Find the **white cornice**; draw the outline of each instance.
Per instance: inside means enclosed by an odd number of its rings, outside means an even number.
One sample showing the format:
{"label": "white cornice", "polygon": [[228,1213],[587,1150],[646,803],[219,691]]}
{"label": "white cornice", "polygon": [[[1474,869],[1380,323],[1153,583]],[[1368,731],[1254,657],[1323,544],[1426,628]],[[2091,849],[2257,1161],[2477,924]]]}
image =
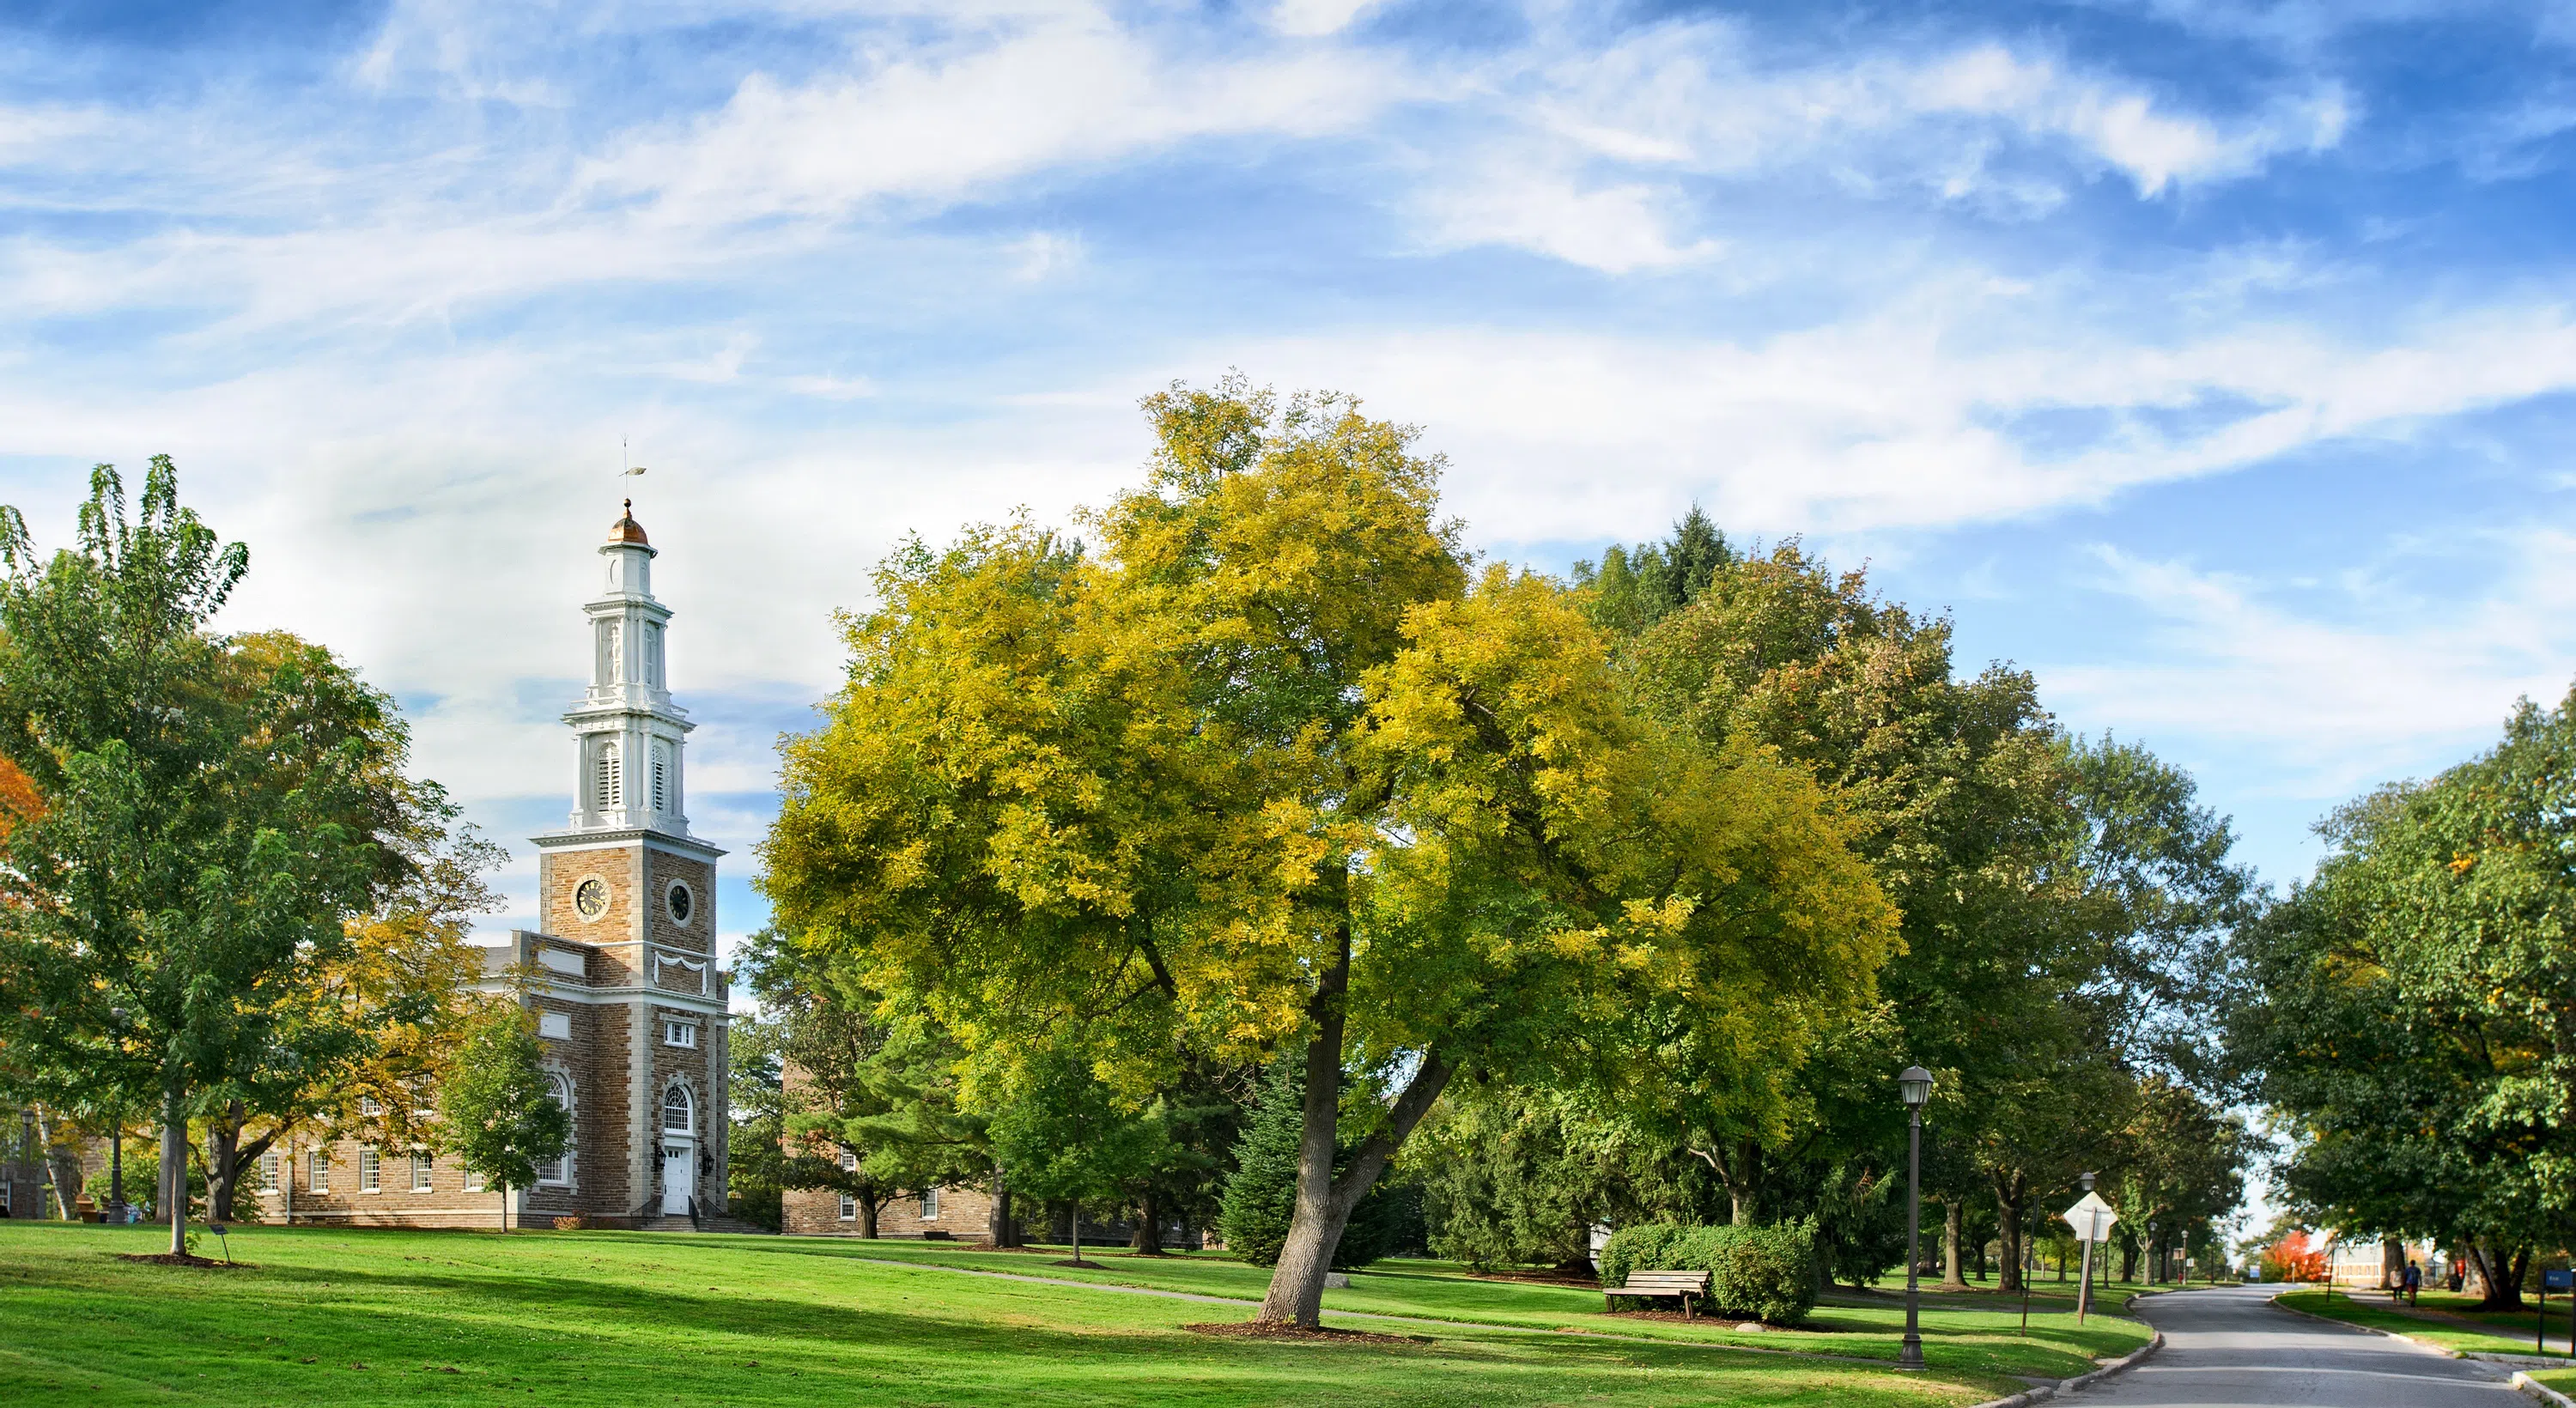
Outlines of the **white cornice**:
{"label": "white cornice", "polygon": [[528,839],[541,849],[561,852],[620,848],[637,842],[690,858],[712,861],[728,853],[704,842],[651,828],[610,828],[608,829],[561,831],[537,834]]}

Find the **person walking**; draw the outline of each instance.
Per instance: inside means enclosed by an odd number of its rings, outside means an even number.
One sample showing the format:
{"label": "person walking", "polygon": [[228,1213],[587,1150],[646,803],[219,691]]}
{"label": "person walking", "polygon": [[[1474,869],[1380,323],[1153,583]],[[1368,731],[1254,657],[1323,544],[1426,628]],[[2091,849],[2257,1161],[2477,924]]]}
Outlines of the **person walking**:
{"label": "person walking", "polygon": [[2403,1273],[2402,1282],[2404,1295],[2410,1307],[2417,1304],[2422,1278],[2420,1263],[2410,1260]]}

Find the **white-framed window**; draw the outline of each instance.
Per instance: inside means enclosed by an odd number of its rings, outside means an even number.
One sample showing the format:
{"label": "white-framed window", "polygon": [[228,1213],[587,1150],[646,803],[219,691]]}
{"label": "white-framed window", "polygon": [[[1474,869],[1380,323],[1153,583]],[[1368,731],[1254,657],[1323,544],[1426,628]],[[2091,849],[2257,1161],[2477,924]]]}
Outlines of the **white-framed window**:
{"label": "white-framed window", "polygon": [[486,1176],[479,1170],[467,1169],[463,1176],[463,1191],[470,1193],[478,1193],[487,1191]]}
{"label": "white-framed window", "polygon": [[619,765],[619,746],[614,742],[602,742],[595,757],[595,810],[612,810],[622,805],[622,777]]}
{"label": "white-framed window", "polygon": [[382,1114],[382,1106],[372,1095],[362,1095],[359,1104],[361,1117],[375,1117]]}
{"label": "white-framed window", "polygon": [[[565,1186],[571,1182],[573,1159],[569,1146],[565,1152],[554,1159],[537,1163],[537,1183],[548,1186]],[[549,1092],[560,1107],[570,1114],[574,1109],[572,1084],[565,1075],[549,1072],[548,1079]]]}
{"label": "white-framed window", "polygon": [[651,747],[651,790],[652,808],[657,814],[670,810],[668,781],[671,757],[668,744],[656,741]]}
{"label": "white-framed window", "polygon": [[667,1090],[662,1103],[662,1129],[667,1133],[694,1134],[694,1099],[687,1086],[675,1082]]}
{"label": "white-framed window", "polygon": [[568,1013],[546,1010],[539,1013],[539,1035],[544,1038],[567,1040],[571,1038],[571,1026]]}
{"label": "white-framed window", "polygon": [[414,1152],[411,1157],[411,1191],[415,1193],[427,1193],[432,1191],[433,1160],[430,1154],[423,1152]]}
{"label": "white-framed window", "polygon": [[281,1185],[281,1154],[274,1147],[262,1153],[257,1164],[261,1191],[276,1191]]}
{"label": "white-framed window", "polygon": [[380,1155],[376,1148],[369,1146],[361,1148],[359,1166],[359,1192],[372,1193],[380,1191]]}
{"label": "white-framed window", "polygon": [[661,688],[665,686],[663,640],[663,627],[658,623],[647,621],[645,625],[645,664],[646,683],[655,688]]}
{"label": "white-framed window", "polygon": [[665,1045],[673,1047],[694,1049],[697,1045],[698,1027],[696,1023],[676,1020],[667,1020],[663,1023]]}
{"label": "white-framed window", "polygon": [[857,1213],[857,1204],[854,1196],[845,1193],[839,1196],[839,1219],[846,1221],[855,1220]]}
{"label": "white-framed window", "polygon": [[316,1149],[311,1153],[308,1180],[309,1190],[314,1193],[326,1193],[330,1191],[329,1169],[330,1165],[328,1152],[324,1149]]}
{"label": "white-framed window", "polygon": [[840,1155],[840,1167],[845,1171],[855,1171],[858,1166],[858,1156],[855,1151],[844,1149]]}
{"label": "white-framed window", "polygon": [[924,1221],[938,1220],[939,1214],[939,1191],[936,1187],[923,1190],[920,1196],[920,1219]]}

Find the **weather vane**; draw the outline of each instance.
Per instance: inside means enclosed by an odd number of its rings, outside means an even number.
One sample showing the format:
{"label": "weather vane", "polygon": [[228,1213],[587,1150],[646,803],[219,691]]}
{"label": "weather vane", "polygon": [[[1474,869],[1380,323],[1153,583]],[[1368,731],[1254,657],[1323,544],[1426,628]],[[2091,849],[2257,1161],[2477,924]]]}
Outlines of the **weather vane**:
{"label": "weather vane", "polygon": [[[626,436],[621,436],[621,465],[625,466],[620,471],[620,478],[640,476],[647,472],[646,467],[629,463],[630,455]],[[625,500],[626,507],[631,514],[632,498]]]}

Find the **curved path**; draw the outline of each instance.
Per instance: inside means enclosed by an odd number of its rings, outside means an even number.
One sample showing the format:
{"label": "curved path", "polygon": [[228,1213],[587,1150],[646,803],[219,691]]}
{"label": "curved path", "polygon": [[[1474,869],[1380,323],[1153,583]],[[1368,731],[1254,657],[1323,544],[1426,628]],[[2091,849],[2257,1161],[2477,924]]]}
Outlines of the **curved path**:
{"label": "curved path", "polygon": [[2162,1295],[2138,1302],[2135,1312],[2166,1335],[2166,1347],[2135,1368],[2068,1397],[2070,1404],[2157,1408],[2173,1405],[2325,1405],[2335,1408],[2531,1408],[2532,1403],[2494,1367],[2447,1358],[2390,1338],[2293,1314],[2268,1303],[2277,1286],[2248,1286]]}

